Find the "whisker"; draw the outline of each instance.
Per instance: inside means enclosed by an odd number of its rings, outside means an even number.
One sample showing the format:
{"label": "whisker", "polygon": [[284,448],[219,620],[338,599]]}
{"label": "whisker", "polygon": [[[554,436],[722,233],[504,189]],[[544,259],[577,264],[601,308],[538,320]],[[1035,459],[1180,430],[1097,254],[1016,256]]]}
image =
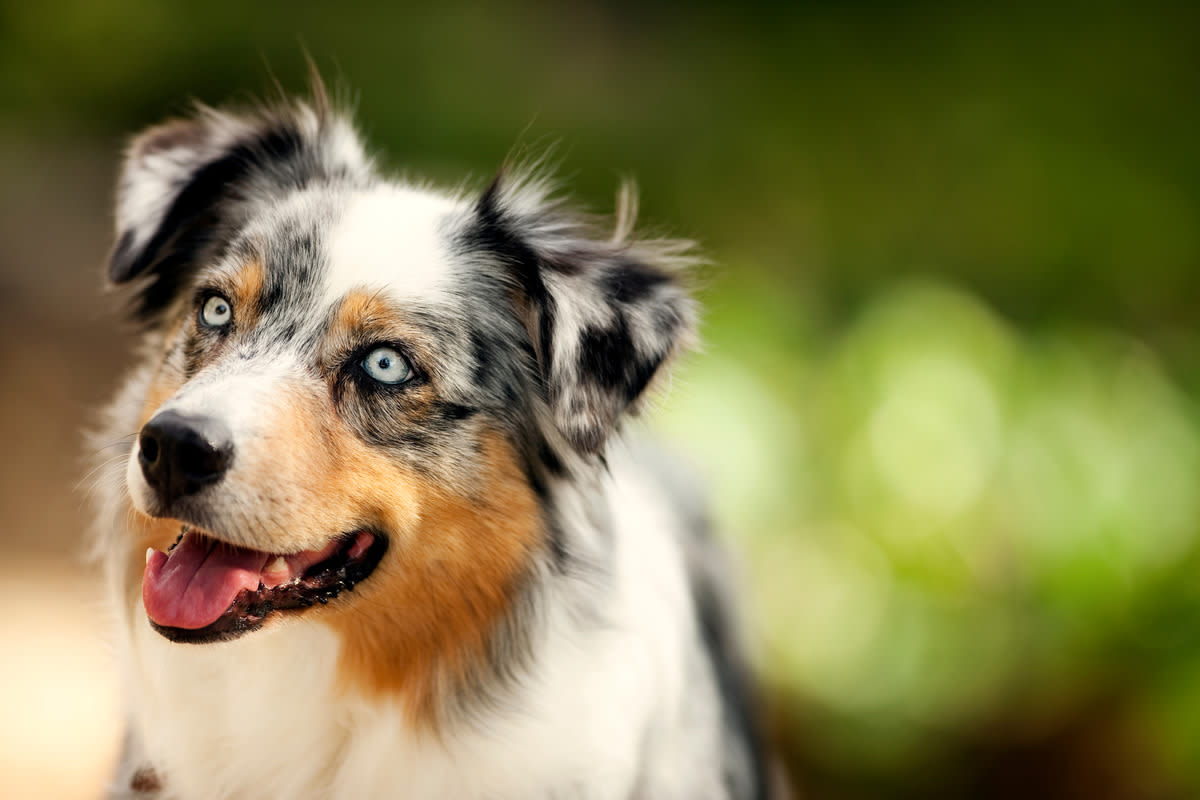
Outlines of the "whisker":
{"label": "whisker", "polygon": [[135,432],[124,436],[114,441],[102,444],[88,455],[94,456],[98,455],[105,450],[115,447],[126,446],[132,442],[139,434]]}
{"label": "whisker", "polygon": [[124,462],[126,458],[126,454],[118,454],[103,461],[90,470],[75,483],[75,491],[80,491],[86,488],[89,492],[95,488],[108,470],[119,464]]}

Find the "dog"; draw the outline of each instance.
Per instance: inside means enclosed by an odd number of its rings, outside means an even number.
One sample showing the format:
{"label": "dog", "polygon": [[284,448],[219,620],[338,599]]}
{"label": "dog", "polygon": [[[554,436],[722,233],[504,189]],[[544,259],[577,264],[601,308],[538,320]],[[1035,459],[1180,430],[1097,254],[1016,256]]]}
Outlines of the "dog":
{"label": "dog", "polygon": [[770,794],[754,688],[732,609],[726,560],[710,535],[701,491],[658,451],[621,433],[673,358],[693,343],[698,309],[688,289],[690,244],[634,237],[632,192],[623,192],[611,233],[563,200],[543,169],[507,168],[485,188],[445,191],[388,177],[375,166],[348,117],[316,90],[315,97],[236,111],[206,108],[140,133],[127,150],[116,193],[116,241],[107,273],[145,332],[138,361],[105,416],[96,438],[121,446],[121,457],[100,467],[96,534],[123,682],[128,734],[110,798],[329,798],[757,800]]}

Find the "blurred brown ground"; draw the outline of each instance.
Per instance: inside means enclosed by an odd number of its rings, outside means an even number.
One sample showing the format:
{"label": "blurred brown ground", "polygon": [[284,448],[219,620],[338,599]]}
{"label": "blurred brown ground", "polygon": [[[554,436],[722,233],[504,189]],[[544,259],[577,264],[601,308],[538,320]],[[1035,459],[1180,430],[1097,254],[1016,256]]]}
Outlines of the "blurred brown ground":
{"label": "blurred brown ground", "polygon": [[114,312],[114,301],[103,296],[101,270],[108,245],[111,157],[64,143],[13,142],[0,139],[0,283],[0,436],[5,456],[0,467],[0,580],[8,599],[0,615],[0,706],[6,723],[0,730],[0,795],[9,798],[100,798],[119,741],[118,698],[96,570],[85,561],[88,506],[83,488],[88,470],[82,433],[119,379],[130,339]]}

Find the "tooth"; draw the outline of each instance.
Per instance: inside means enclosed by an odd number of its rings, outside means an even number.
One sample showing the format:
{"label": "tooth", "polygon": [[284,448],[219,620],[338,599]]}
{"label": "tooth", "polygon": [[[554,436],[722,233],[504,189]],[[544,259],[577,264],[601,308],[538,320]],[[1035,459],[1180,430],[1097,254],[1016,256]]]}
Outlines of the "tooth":
{"label": "tooth", "polygon": [[148,565],[155,551],[153,547],[148,547],[145,554],[145,560]]}
{"label": "tooth", "polygon": [[283,556],[277,556],[275,560],[268,565],[267,572],[276,573],[286,572],[288,568],[287,563]]}

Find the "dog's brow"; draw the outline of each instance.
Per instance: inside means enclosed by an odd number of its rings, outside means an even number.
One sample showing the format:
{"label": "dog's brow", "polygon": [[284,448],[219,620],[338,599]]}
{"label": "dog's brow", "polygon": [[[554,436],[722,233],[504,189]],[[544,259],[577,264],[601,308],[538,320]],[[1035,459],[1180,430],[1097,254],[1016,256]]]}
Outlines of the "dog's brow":
{"label": "dog's brow", "polygon": [[335,336],[351,334],[362,329],[376,327],[394,320],[395,311],[384,299],[380,291],[371,292],[366,289],[353,291],[346,295],[339,304],[334,314],[330,327],[330,333]]}
{"label": "dog's brow", "polygon": [[248,310],[256,306],[264,291],[266,279],[266,272],[262,261],[257,258],[248,258],[228,267],[220,268],[211,275],[208,282],[211,286],[228,294],[230,299],[242,310]]}
{"label": "dog's brow", "polygon": [[261,260],[254,259],[244,263],[232,276],[232,289],[243,303],[250,303],[261,297],[265,282],[265,270]]}

